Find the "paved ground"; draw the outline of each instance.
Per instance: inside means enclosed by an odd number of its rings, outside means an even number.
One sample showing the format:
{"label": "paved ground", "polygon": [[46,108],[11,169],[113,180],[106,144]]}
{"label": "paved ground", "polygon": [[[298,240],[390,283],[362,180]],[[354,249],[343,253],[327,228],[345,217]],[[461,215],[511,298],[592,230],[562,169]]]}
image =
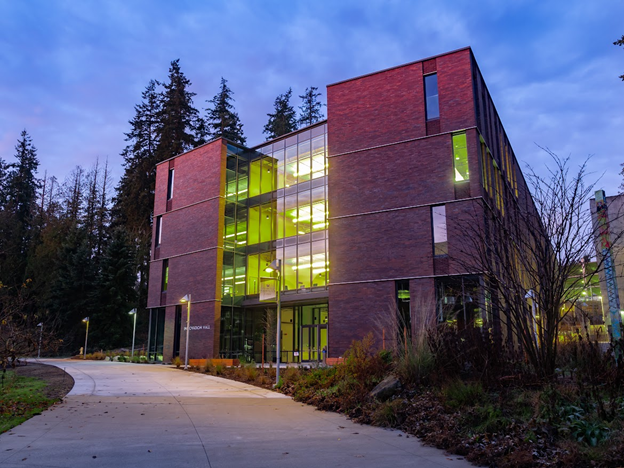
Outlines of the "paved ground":
{"label": "paved ground", "polygon": [[419,441],[400,432],[354,424],[338,414],[321,412],[276,393],[216,377],[184,372],[164,366],[88,361],[43,361],[64,368],[77,383],[62,403],[0,436],[0,466],[4,468],[23,467],[188,467],[234,468],[279,467],[364,467],[463,468],[473,466],[456,456],[448,456],[436,449],[422,446]]}

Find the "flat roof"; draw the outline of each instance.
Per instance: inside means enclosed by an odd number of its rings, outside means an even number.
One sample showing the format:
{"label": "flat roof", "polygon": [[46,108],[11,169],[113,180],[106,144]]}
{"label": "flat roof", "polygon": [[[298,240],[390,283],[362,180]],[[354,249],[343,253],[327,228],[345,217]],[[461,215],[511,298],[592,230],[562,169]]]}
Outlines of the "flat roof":
{"label": "flat roof", "polygon": [[470,45],[462,48],[421,59],[403,64],[372,72],[343,80],[327,85],[327,88],[344,83],[355,80],[400,68],[422,62],[434,59],[435,58],[444,56],[466,50],[472,51]]}

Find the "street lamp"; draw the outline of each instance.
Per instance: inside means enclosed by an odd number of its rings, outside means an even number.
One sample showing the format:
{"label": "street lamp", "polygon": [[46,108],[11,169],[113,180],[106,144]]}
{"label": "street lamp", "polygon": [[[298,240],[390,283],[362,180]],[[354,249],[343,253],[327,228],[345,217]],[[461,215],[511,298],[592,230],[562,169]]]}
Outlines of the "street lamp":
{"label": "street lamp", "polygon": [[40,333],[38,347],[38,357],[36,358],[40,359],[40,355],[42,340],[42,334],[43,326],[43,322],[40,322],[37,326],[39,329],[40,327]]}
{"label": "street lamp", "polygon": [[135,342],[136,326],[137,312],[137,308],[133,309],[128,313],[133,316],[133,330],[132,345],[131,358],[133,357],[134,353]]}
{"label": "street lamp", "polygon": [[86,323],[85,345],[84,347],[83,358],[84,359],[86,359],[87,349],[88,338],[89,324],[89,317],[85,317],[82,321]]}
{"label": "street lamp", "polygon": [[188,368],[189,343],[190,321],[191,297],[190,293],[181,298],[180,302],[187,303],[187,312],[186,331],[186,335],[185,358],[185,362],[184,369],[187,370]]}
{"label": "street lamp", "polygon": [[277,284],[276,287],[277,319],[277,323],[276,354],[277,352],[276,361],[276,385],[279,385],[280,375],[281,345],[281,296],[280,294],[281,290],[282,270],[281,265],[282,267],[281,259],[275,259],[265,270],[267,273],[276,273],[277,278],[276,279]]}

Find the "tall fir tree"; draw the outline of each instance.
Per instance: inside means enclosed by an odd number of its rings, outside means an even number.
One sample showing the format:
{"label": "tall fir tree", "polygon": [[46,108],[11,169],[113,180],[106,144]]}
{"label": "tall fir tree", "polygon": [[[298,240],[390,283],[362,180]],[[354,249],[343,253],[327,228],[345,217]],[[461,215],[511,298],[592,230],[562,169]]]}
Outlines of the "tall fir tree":
{"label": "tall fir tree", "polygon": [[267,114],[269,119],[262,132],[267,134],[269,139],[273,139],[291,132],[297,130],[297,124],[296,113],[290,102],[292,95],[292,90],[290,87],[287,92],[278,96],[275,100],[274,105],[274,113]]}
{"label": "tall fir tree", "polygon": [[196,94],[188,90],[192,83],[180,69],[179,59],[172,61],[169,71],[169,81],[163,85],[164,89],[160,96],[160,106],[158,134],[158,143],[156,151],[158,161],[164,160],[189,150],[203,141],[203,135],[197,134],[203,126],[197,109],[193,107],[193,98]]}
{"label": "tall fir tree", "polygon": [[124,230],[118,227],[113,233],[109,244],[102,258],[97,287],[94,292],[94,296],[99,306],[93,313],[94,322],[106,325],[101,327],[93,327],[93,345],[98,348],[111,349],[129,345],[131,338],[131,319],[127,313],[136,306],[137,294],[134,288],[136,277],[134,263],[133,249]]}
{"label": "tall fir tree", "polygon": [[224,137],[231,141],[245,145],[246,139],[243,134],[243,126],[237,113],[235,112],[233,104],[233,93],[227,85],[227,81],[222,76],[219,92],[214,98],[208,101],[211,105],[207,110],[206,123],[206,127],[209,139],[220,137]]}
{"label": "tall fir tree", "polygon": [[[113,201],[112,218],[111,223],[114,229],[123,228],[132,242],[134,258],[133,262],[135,278],[139,278],[137,289],[139,310],[142,310],[147,302],[147,292],[151,243],[152,220],[156,173],[156,164],[160,161],[157,151],[161,136],[162,100],[157,88],[159,82],[151,80],[142,94],[142,102],[135,106],[135,116],[129,121],[131,128],[125,135],[128,144],[121,153],[124,160],[124,172],[116,188],[116,195]],[[139,330],[144,324],[138,323]]]}
{"label": "tall fir tree", "polygon": [[33,246],[33,240],[36,236],[34,219],[37,211],[37,191],[40,183],[36,176],[39,163],[37,156],[37,152],[27,131],[23,130],[16,146],[15,162],[7,166],[9,170],[5,177],[5,193],[6,199],[4,208],[0,217],[0,282],[14,286],[21,284],[25,281],[28,254]]}
{"label": "tall fir tree", "polygon": [[302,104],[299,108],[301,113],[298,122],[300,127],[303,127],[311,125],[323,119],[324,117],[321,111],[322,104],[318,99],[321,95],[317,87],[306,88],[304,94],[299,96],[302,100]]}

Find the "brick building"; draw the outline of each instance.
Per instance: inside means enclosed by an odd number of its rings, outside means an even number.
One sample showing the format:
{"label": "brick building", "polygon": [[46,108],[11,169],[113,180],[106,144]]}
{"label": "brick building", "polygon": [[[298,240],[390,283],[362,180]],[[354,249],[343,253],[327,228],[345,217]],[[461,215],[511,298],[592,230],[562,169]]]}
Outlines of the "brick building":
{"label": "brick building", "polygon": [[492,310],[477,307],[481,277],[463,267],[467,244],[465,223],[482,222],[485,208],[503,218],[507,206],[531,202],[524,179],[470,48],[463,49],[337,83],[327,86],[328,119],[250,149],[219,139],[157,165],[153,244],[148,303],[150,311],[150,355],[167,361],[184,351],[186,307],[179,302],[184,295],[191,294],[190,358],[242,357],[259,361],[264,348],[266,361],[274,357],[274,303],[259,301],[261,288],[270,281],[264,269],[275,259],[282,260],[282,360],[289,363],[321,360],[324,347],[332,358],[341,356],[352,341],[372,332],[381,345],[398,340],[396,322],[410,334],[426,320],[456,320],[463,325],[480,326],[495,319]]}

